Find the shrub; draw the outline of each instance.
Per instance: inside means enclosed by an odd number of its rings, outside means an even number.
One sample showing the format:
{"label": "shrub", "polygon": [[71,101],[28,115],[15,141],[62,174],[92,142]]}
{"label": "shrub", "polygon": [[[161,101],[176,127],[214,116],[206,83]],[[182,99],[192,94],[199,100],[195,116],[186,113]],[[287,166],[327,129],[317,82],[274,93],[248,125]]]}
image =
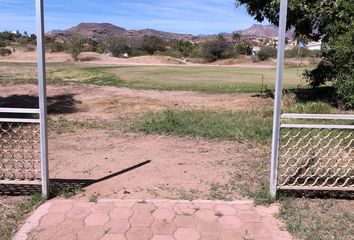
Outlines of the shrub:
{"label": "shrub", "polygon": [[235,47],[235,49],[238,54],[245,55],[252,55],[252,49],[253,49],[250,43],[245,42],[245,43],[240,44]]}
{"label": "shrub", "polygon": [[297,45],[295,48],[289,49],[285,51],[285,58],[291,58],[304,57],[308,58],[309,57],[314,58],[318,58],[322,56],[322,51],[320,50],[311,50],[304,48],[302,48],[300,52],[300,56],[298,56],[299,54],[299,48]]}
{"label": "shrub", "polygon": [[131,46],[128,42],[126,38],[120,37],[109,37],[104,40],[103,45],[104,50],[105,50],[111,53],[115,57],[120,57],[124,55],[125,54],[131,55],[132,51],[132,47]]}
{"label": "shrub", "polygon": [[76,36],[71,37],[69,41],[69,49],[73,59],[76,61],[78,61],[78,57],[80,53],[84,50],[85,46],[89,41],[89,39],[83,36],[78,35],[74,35]]}
{"label": "shrub", "polygon": [[138,50],[146,52],[151,55],[158,51],[165,51],[165,48],[167,44],[162,38],[155,36],[145,36],[137,43],[138,47],[137,45]]}
{"label": "shrub", "polygon": [[67,45],[66,47],[65,43],[57,42],[52,42],[48,44],[50,52],[62,52],[66,49]]}
{"label": "shrub", "polygon": [[276,48],[270,47],[263,47],[258,53],[257,55],[260,60],[263,61],[268,60],[270,58],[275,58],[277,56],[277,52]]}
{"label": "shrub", "polygon": [[12,54],[10,53],[12,53],[10,49],[4,48],[0,48],[0,56],[7,56]]}
{"label": "shrub", "polygon": [[224,40],[214,39],[216,40],[211,40],[206,42],[202,44],[200,51],[201,51],[201,55],[210,62],[226,58],[231,53],[232,49],[231,45]]}
{"label": "shrub", "polygon": [[172,50],[180,52],[180,56],[181,55],[184,57],[189,57],[192,52],[194,48],[194,46],[192,42],[183,40],[179,40],[175,39],[176,40],[172,40],[171,43]]}
{"label": "shrub", "polygon": [[339,95],[341,103],[347,108],[354,108],[354,70],[347,74],[344,73],[340,74],[334,84],[335,87],[338,95]]}
{"label": "shrub", "polygon": [[0,40],[0,48],[2,48],[6,47],[6,42],[2,40]]}

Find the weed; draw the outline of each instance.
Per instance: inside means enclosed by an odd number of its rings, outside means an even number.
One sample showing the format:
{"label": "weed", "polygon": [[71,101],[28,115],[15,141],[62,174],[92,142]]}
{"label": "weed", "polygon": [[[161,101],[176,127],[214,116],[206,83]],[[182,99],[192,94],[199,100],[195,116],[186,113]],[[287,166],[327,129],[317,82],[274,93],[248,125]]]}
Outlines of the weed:
{"label": "weed", "polygon": [[76,194],[84,192],[84,189],[79,185],[64,185],[54,184],[56,185],[52,185],[50,189],[50,196],[53,197],[58,197],[60,196],[66,198],[70,198],[76,195]]}
{"label": "weed", "polygon": [[254,199],[254,203],[257,205],[269,205],[271,204],[276,200],[270,195],[269,188],[267,185],[262,185],[254,192],[250,193],[250,196]]}
{"label": "weed", "polygon": [[94,192],[89,198],[89,202],[97,203],[97,201],[100,195],[99,193]]}
{"label": "weed", "polygon": [[39,206],[43,201],[42,197],[40,193],[36,193],[30,197],[25,200],[18,202],[14,207],[7,211],[5,211],[6,215],[4,219],[0,219],[0,239],[5,240],[11,240],[17,229],[20,223],[28,214],[29,213]]}
{"label": "weed", "polygon": [[299,239],[312,240],[324,240],[337,239],[350,240],[354,234],[354,214],[351,212],[352,208],[352,204],[350,200],[319,199],[305,199],[287,198],[283,200],[279,215],[286,223],[287,230],[293,235]]}
{"label": "weed", "polygon": [[191,201],[196,199],[198,197],[196,197],[198,193],[198,191],[193,189],[187,191],[183,189],[177,189],[178,193],[179,199]]}
{"label": "weed", "polygon": [[271,112],[265,111],[243,112],[221,112],[199,111],[184,111],[164,110],[166,111],[155,113],[150,113],[145,116],[144,119],[134,126],[137,130],[147,133],[169,134],[172,135],[213,138],[233,140],[250,140],[263,141],[269,139],[272,133],[271,124]]}
{"label": "weed", "polygon": [[231,201],[233,200],[233,196],[232,194],[234,189],[229,187],[231,186],[227,184],[225,184],[225,185],[217,183],[212,183],[210,187],[210,189],[209,193],[207,197],[210,200],[216,200]]}

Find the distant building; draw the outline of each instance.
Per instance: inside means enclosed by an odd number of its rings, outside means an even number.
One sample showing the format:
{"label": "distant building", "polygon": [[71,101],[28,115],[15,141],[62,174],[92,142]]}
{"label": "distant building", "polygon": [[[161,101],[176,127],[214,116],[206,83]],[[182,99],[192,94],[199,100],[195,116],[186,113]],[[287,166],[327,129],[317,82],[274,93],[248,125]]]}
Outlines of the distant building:
{"label": "distant building", "polygon": [[320,41],[316,42],[311,42],[306,45],[307,49],[312,50],[321,50],[321,48],[322,42]]}

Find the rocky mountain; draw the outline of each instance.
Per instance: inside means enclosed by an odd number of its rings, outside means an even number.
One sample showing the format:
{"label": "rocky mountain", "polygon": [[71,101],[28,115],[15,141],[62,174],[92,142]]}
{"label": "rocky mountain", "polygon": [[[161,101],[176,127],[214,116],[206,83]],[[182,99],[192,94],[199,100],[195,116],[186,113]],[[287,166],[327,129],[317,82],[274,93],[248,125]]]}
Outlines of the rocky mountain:
{"label": "rocky mountain", "polygon": [[152,29],[134,30],[128,30],[114,25],[109,23],[81,23],[67,30],[56,30],[48,32],[47,36],[63,40],[77,34],[85,36],[91,38],[95,40],[99,40],[109,36],[124,36],[130,38],[139,38],[147,35],[148,36],[154,35],[162,38],[166,40],[177,39],[192,39],[194,35],[188,34],[182,34],[166,32],[156,30]]}
{"label": "rocky mountain", "polygon": [[[86,36],[95,40],[99,40],[104,38],[108,36],[123,36],[129,38],[140,38],[144,36],[151,36],[151,35],[160,37],[166,40],[177,39],[191,40],[196,42],[205,40],[209,38],[215,37],[215,35],[202,35],[182,34],[169,32],[165,32],[152,29],[134,30],[128,30],[114,25],[109,23],[81,23],[73,27],[66,30],[56,30],[48,32],[47,36],[55,38],[59,40],[64,40],[74,35],[78,34]],[[276,37],[278,34],[278,28],[273,25],[267,25],[255,24],[249,28],[244,30],[235,31],[234,33],[239,33],[243,36],[262,37]],[[287,32],[287,37],[292,38],[295,31],[291,30]],[[232,34],[227,33],[223,33],[224,36],[229,36]]]}
{"label": "rocky mountain", "polygon": [[[277,37],[278,35],[278,27],[274,25],[269,25],[255,24],[250,27],[250,28],[242,30],[235,31],[234,33],[238,33],[244,36],[264,37]],[[287,31],[286,36],[291,39],[294,37],[294,29],[290,29],[292,30]]]}

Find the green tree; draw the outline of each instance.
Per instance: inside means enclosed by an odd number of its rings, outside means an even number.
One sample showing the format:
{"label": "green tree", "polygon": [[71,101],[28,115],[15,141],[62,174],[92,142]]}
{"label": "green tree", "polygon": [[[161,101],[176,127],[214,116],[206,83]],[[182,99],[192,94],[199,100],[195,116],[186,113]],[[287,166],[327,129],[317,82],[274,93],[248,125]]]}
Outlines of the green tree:
{"label": "green tree", "polygon": [[203,43],[200,50],[201,51],[201,55],[209,61],[211,62],[214,61],[226,58],[230,55],[230,52],[232,52],[232,46],[224,40],[214,39],[215,40],[210,40]]}
{"label": "green tree", "polygon": [[252,53],[252,49],[253,49],[251,44],[247,42],[244,42],[240,44],[235,46],[235,49],[238,54],[245,55],[251,55]]}
{"label": "green tree", "polygon": [[110,37],[106,38],[103,42],[103,49],[111,53],[115,57],[120,57],[124,55],[125,54],[131,55],[132,51],[132,47],[131,45],[126,38],[122,37],[114,36],[115,37]]}
{"label": "green tree", "polygon": [[262,61],[268,60],[270,58],[275,58],[277,56],[277,52],[276,48],[270,47],[263,47],[257,54],[258,58]]}
{"label": "green tree", "polygon": [[88,38],[80,35],[73,35],[69,40],[69,50],[71,54],[74,61],[78,61],[78,57],[83,50],[84,50],[86,43],[87,45],[90,41]]}
{"label": "green tree", "polygon": [[220,33],[214,38],[218,39],[216,40],[225,41],[225,38],[223,34],[221,33]]}
{"label": "green tree", "polygon": [[183,40],[182,40],[175,39],[171,41],[171,46],[173,50],[178,51],[182,54],[183,57],[189,57],[192,52],[194,48],[194,44],[192,42]]}
{"label": "green tree", "polygon": [[165,51],[165,50],[167,43],[161,38],[157,36],[143,36],[138,43],[138,50],[140,50],[146,52],[151,55],[158,51]]}
{"label": "green tree", "polygon": [[[316,87],[331,81],[335,82],[334,86],[338,89],[343,80],[337,83],[339,76],[347,81],[354,81],[351,72],[354,67],[354,2],[351,0],[291,0],[289,3],[287,24],[287,28],[295,27],[295,34],[297,38],[301,37],[305,37],[310,40],[322,40],[322,46],[323,58],[318,67],[311,71],[305,72],[311,86]],[[256,20],[261,22],[267,20],[275,25],[279,25],[279,0],[236,0],[236,7],[244,5],[250,15],[254,16]],[[343,97],[344,105],[350,106]]]}
{"label": "green tree", "polygon": [[6,47],[6,42],[5,41],[0,39],[0,48],[2,48]]}
{"label": "green tree", "polygon": [[239,42],[241,38],[241,34],[239,33],[234,33],[232,34],[232,38],[237,44]]}

